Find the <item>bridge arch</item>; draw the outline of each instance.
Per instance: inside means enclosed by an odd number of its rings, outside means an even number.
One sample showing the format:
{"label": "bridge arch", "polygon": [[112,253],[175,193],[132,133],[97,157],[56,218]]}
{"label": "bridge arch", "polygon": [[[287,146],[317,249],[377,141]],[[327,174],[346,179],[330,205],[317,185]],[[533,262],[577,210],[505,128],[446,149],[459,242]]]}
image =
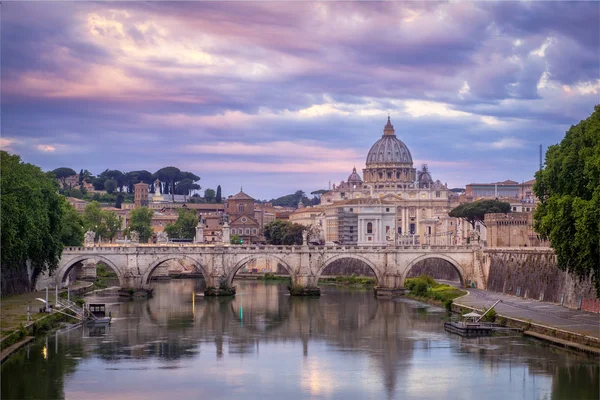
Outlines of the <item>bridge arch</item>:
{"label": "bridge arch", "polygon": [[372,270],[375,275],[378,286],[382,282],[383,274],[370,259],[358,254],[339,254],[326,259],[323,263],[318,269],[316,273],[316,278],[315,282],[318,283],[320,277],[325,269],[331,264],[336,261],[344,259],[350,259],[362,261],[364,263]]}
{"label": "bridge arch", "polygon": [[410,262],[407,267],[403,275],[402,274],[401,286],[404,287],[404,283],[413,267],[420,262],[429,259],[440,259],[448,262],[457,272],[462,286],[464,286],[465,282],[465,273],[464,269],[461,264],[452,258],[446,255],[433,253],[434,254],[425,254],[417,257]]}
{"label": "bridge arch", "polygon": [[288,273],[291,279],[292,286],[295,281],[295,274],[293,269],[289,265],[282,257],[272,254],[266,255],[250,255],[243,258],[236,262],[233,268],[229,272],[225,271],[227,278],[228,285],[232,285],[233,280],[238,271],[245,265],[249,262],[258,258],[264,257],[276,259],[284,268]]}
{"label": "bridge arch", "polygon": [[90,260],[98,260],[103,262],[106,264],[116,273],[119,280],[119,286],[123,287],[124,281],[124,275],[122,270],[115,264],[109,259],[103,256],[95,254],[85,255],[78,256],[67,261],[61,266],[57,272],[57,285],[61,285],[64,281],[66,277],[75,266],[79,263],[83,261]]}
{"label": "bridge arch", "polygon": [[156,261],[152,262],[146,270],[147,271],[143,274],[142,281],[143,284],[148,284],[153,273],[155,269],[163,263],[170,260],[179,260],[183,259],[191,263],[200,270],[205,279],[208,279],[209,275],[207,270],[200,261],[194,258],[184,254],[170,254],[160,258]]}

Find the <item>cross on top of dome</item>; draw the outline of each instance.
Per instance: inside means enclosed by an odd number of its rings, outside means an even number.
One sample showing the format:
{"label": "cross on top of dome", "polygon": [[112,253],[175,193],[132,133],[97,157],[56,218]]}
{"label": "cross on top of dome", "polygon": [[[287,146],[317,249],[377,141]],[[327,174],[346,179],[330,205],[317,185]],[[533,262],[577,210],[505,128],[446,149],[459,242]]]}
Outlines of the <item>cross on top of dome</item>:
{"label": "cross on top of dome", "polygon": [[384,128],[384,135],[395,135],[395,133],[393,125],[392,125],[390,120],[390,116],[388,114],[388,118],[387,123]]}

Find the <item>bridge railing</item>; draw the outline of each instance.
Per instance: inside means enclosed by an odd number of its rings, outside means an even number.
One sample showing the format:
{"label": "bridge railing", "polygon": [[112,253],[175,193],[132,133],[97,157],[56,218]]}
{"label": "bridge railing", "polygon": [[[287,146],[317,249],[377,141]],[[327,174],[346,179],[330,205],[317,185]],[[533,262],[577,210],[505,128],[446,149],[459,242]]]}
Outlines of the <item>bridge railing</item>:
{"label": "bridge railing", "polygon": [[270,251],[277,251],[300,252],[308,250],[311,251],[358,251],[369,252],[386,251],[390,252],[413,251],[474,251],[482,248],[477,245],[377,245],[372,246],[364,245],[359,246],[353,245],[330,245],[318,246],[314,245],[306,246],[292,245],[294,246],[274,245],[221,245],[180,243],[176,244],[103,244],[95,246],[70,247],[65,247],[63,251],[69,253],[114,253],[129,252],[134,249],[153,249],[158,252],[181,251],[203,249],[207,251],[213,251],[220,252],[226,249],[229,252]]}

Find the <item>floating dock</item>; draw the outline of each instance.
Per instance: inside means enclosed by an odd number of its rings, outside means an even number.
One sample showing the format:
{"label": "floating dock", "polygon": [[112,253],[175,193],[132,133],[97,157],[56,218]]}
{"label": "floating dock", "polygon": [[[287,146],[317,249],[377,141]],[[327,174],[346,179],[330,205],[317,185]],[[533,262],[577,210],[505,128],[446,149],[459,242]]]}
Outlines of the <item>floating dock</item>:
{"label": "floating dock", "polygon": [[467,337],[490,336],[494,330],[491,325],[485,325],[480,323],[458,322],[444,322],[444,328],[451,333],[455,333],[461,336]]}

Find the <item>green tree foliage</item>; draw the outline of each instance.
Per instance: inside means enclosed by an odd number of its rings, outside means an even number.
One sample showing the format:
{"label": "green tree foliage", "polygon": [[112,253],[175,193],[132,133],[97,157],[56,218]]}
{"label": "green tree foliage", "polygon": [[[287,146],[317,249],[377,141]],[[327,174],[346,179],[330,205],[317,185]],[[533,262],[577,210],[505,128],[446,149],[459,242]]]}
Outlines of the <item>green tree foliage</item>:
{"label": "green tree foliage", "polygon": [[66,183],[66,178],[76,175],[76,171],[70,168],[66,167],[61,167],[51,171],[55,176],[58,179],[62,182],[63,189],[65,187]]}
{"label": "green tree foliage", "polygon": [[119,215],[118,217],[115,212],[103,210],[104,218],[103,218],[106,229],[106,239],[112,241],[117,235],[121,228],[122,223],[122,219]]}
{"label": "green tree foliage", "polygon": [[[180,169],[172,166],[170,166],[161,169],[155,172],[154,176],[161,181],[165,183],[165,189],[162,193],[169,192],[174,195],[175,191],[175,183],[181,179],[181,173]],[[172,196],[172,200],[174,203],[174,196]]]}
{"label": "green tree foliage", "polygon": [[264,226],[264,235],[268,244],[279,245],[302,245],[302,232],[307,228],[302,225],[284,220],[276,220]]}
{"label": "green tree foliage", "polygon": [[190,195],[191,191],[200,189],[200,185],[197,184],[189,178],[185,178],[183,179],[177,183],[176,188],[176,193],[188,196]]}
{"label": "green tree foliage", "polygon": [[152,223],[152,217],[154,212],[146,207],[140,207],[132,211],[130,216],[129,225],[126,231],[130,237],[131,231],[137,231],[139,234],[140,242],[146,243],[153,234]]}
{"label": "green tree foliage", "polygon": [[207,203],[214,203],[216,200],[216,193],[214,189],[209,188],[204,191],[204,198]]}
{"label": "green tree foliage", "polygon": [[180,238],[193,239],[196,233],[195,229],[198,223],[198,218],[195,211],[188,209],[182,208],[178,210],[178,219],[174,224],[170,224],[165,227],[165,231],[170,238]]}
{"label": "green tree foliage", "polygon": [[117,182],[116,180],[111,178],[104,181],[104,188],[109,194],[113,194],[117,187]]}
{"label": "green tree foliage", "polygon": [[46,174],[38,167],[31,164],[22,163],[19,156],[0,151],[1,174],[0,179],[1,219],[1,269],[17,269],[26,270],[26,262],[30,261],[33,268],[33,282],[42,271],[55,269],[59,261],[63,246],[61,239],[64,199],[57,192],[57,184],[54,178],[55,174]]}
{"label": "green tree foliage", "polygon": [[216,203],[219,204],[222,202],[222,194],[221,187],[219,184],[217,187],[215,199]]}
{"label": "green tree foliage", "polygon": [[121,228],[122,221],[121,217],[118,217],[114,212],[106,210],[102,210],[99,203],[97,201],[93,201],[88,204],[84,210],[83,217],[83,226],[85,231],[90,230],[94,231],[96,234],[96,240],[107,239],[112,241]]}
{"label": "green tree foliage", "polygon": [[462,218],[469,222],[474,229],[477,221],[481,222],[483,225],[484,215],[490,213],[509,213],[511,209],[509,203],[503,202],[496,200],[482,200],[469,203],[465,203],[455,208],[449,212],[449,217]]}
{"label": "green tree foliage", "polygon": [[291,207],[297,207],[299,202],[304,198],[306,198],[305,194],[301,189],[292,194],[287,195],[271,200],[272,205],[276,206]]}
{"label": "green tree foliage", "polygon": [[118,194],[116,197],[115,202],[115,208],[121,208],[121,206],[124,200],[124,196],[122,194]]}
{"label": "green tree foliage", "polygon": [[546,167],[536,173],[536,181],[534,185],[534,192],[541,202],[536,209],[534,216],[534,227],[541,237],[549,240],[556,253],[558,266],[583,278],[593,274],[598,297],[600,297],[600,211],[600,106],[597,105],[591,116],[569,129],[561,143],[549,147],[546,156]]}
{"label": "green tree foliage", "polygon": [[77,212],[73,206],[63,199],[62,204],[62,221],[60,235],[60,240],[64,246],[81,246],[83,243],[84,234],[83,227],[83,221],[81,215]]}
{"label": "green tree foliage", "polygon": [[243,240],[241,239],[239,235],[235,234],[236,235],[231,236],[230,241],[230,243],[235,245],[239,244],[243,244]]}

